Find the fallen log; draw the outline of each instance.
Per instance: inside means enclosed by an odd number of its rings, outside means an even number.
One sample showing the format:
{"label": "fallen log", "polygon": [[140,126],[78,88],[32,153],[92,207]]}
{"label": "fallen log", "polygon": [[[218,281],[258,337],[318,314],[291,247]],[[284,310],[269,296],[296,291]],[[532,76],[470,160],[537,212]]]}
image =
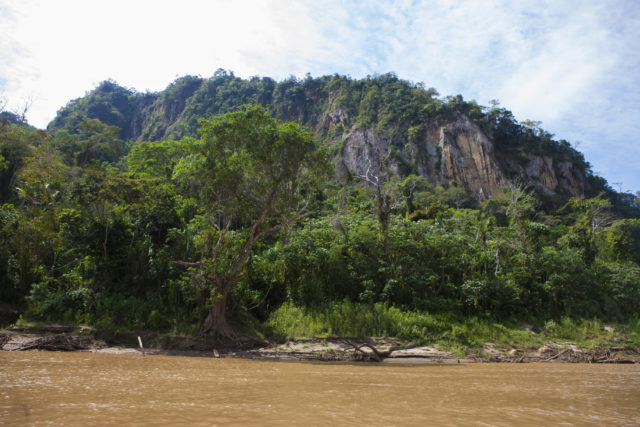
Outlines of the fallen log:
{"label": "fallen log", "polygon": [[[386,358],[390,356],[392,352],[409,348],[411,348],[416,345],[413,343],[407,343],[403,345],[391,345],[385,350],[381,350],[376,347],[372,341],[368,340],[360,344],[355,343],[352,339],[344,337],[339,338],[344,342],[353,347],[354,355],[357,353],[366,360],[370,360],[378,362],[382,362]],[[363,348],[369,348],[371,352],[364,351]]]}
{"label": "fallen log", "polygon": [[[354,355],[357,353],[361,353],[359,354],[366,359],[372,359],[378,362],[382,361],[383,357],[381,353],[371,344],[366,342],[361,344],[356,344],[351,340],[345,337],[342,337],[342,340],[348,344],[353,347]],[[362,350],[365,347],[371,349],[373,353],[369,353]]]}

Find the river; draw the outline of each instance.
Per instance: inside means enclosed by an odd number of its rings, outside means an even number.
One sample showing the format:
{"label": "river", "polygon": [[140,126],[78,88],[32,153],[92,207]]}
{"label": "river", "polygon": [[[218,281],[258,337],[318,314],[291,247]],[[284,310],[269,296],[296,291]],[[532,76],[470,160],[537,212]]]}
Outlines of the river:
{"label": "river", "polygon": [[389,425],[476,426],[605,425],[640,425],[640,365],[536,364],[478,364],[430,365],[390,363],[364,364],[260,361],[256,360],[80,353],[28,352],[0,352],[0,425],[177,425]]}

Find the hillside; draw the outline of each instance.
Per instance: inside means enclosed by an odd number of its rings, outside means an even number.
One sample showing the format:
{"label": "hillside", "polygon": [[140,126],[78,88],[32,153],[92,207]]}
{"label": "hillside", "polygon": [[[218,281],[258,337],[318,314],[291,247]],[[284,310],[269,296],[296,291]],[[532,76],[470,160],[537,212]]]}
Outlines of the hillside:
{"label": "hillside", "polygon": [[248,330],[278,339],[290,335],[394,336],[416,342],[468,346],[500,335],[505,323],[518,330],[524,322],[562,338],[579,334],[590,341],[593,330],[612,337],[601,322],[617,322],[637,339],[640,304],[640,201],[632,195],[613,191],[566,141],[557,141],[534,122],[519,123],[508,110],[497,106],[483,107],[460,96],[440,98],[436,91],[386,75],[357,80],[337,75],[279,82],[266,78],[242,79],[220,70],[212,78],[182,77],[160,93],[141,94],[108,81],[61,109],[46,131],[35,129],[7,115],[0,123],[0,321],[8,324],[17,318],[91,325],[109,334],[140,329],[179,334],[205,333],[228,339]]}
{"label": "hillside", "polygon": [[555,141],[552,136],[531,122],[519,123],[509,111],[496,105],[486,108],[459,96],[439,98],[437,91],[402,80],[391,73],[359,80],[337,75],[301,79],[291,78],[281,82],[266,77],[244,80],[220,69],[212,78],[187,76],[178,79],[161,92],[141,94],[108,81],[62,108],[47,129],[54,134],[63,129],[75,134],[83,117],[95,118],[106,124],[119,126],[123,140],[152,141],[198,136],[198,120],[234,110],[245,104],[256,103],[266,107],[280,120],[294,121],[308,128],[333,151],[338,173],[342,178],[361,177],[369,173],[406,177],[411,174],[423,176],[433,185],[448,185],[454,181],[481,201],[511,184],[526,184],[541,196],[566,200],[567,196],[594,196],[606,189],[601,179],[593,175],[585,158],[565,141]]}

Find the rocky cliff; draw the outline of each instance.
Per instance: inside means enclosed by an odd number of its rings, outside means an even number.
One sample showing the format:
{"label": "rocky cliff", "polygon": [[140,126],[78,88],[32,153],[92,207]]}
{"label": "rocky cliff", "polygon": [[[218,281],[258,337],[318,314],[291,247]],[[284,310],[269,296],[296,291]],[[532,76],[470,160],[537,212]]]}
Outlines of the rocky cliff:
{"label": "rocky cliff", "polygon": [[[346,170],[354,176],[364,176],[379,173],[401,176],[411,172],[424,177],[432,184],[447,186],[453,181],[457,182],[468,192],[483,200],[500,191],[514,181],[525,182],[544,195],[554,195],[559,190],[574,196],[583,196],[585,191],[585,176],[570,162],[555,162],[551,157],[528,154],[524,165],[514,162],[504,165],[497,157],[492,139],[466,116],[458,114],[454,120],[440,126],[425,121],[422,134],[412,140],[405,138],[389,138],[376,131],[355,126],[336,138],[342,139],[342,149],[336,160],[339,170]],[[325,121],[330,126],[343,122],[340,110],[328,114]],[[518,172],[509,179],[504,172],[505,167]]]}
{"label": "rocky cliff", "polygon": [[49,126],[51,132],[63,129],[74,132],[82,117],[96,118],[106,123],[122,127],[122,138],[137,141],[198,136],[199,119],[230,111],[248,103],[260,103],[281,119],[297,121],[313,130],[318,138],[337,148],[335,161],[340,175],[364,176],[371,173],[402,176],[413,174],[424,176],[431,184],[447,186],[454,180],[481,200],[495,194],[511,182],[525,183],[543,195],[582,196],[589,190],[588,176],[590,172],[584,158],[566,142],[554,142],[547,133],[537,134],[525,126],[519,124],[507,110],[495,108],[491,109],[463,100],[461,96],[437,99],[437,92],[399,79],[391,74],[360,80],[353,80],[343,76],[327,76],[302,80],[291,78],[280,83],[268,78],[241,79],[220,70],[210,79],[189,76],[178,79],[163,92],[140,94],[109,81],[63,108]]}

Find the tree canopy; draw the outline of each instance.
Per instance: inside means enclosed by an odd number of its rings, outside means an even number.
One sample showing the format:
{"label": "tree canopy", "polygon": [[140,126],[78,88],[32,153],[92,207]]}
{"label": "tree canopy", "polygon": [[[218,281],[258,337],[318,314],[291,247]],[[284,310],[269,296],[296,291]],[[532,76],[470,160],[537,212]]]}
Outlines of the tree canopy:
{"label": "tree canopy", "polygon": [[175,177],[193,191],[202,207],[201,214],[195,219],[200,237],[200,261],[183,263],[205,271],[198,274],[212,285],[211,295],[212,307],[202,329],[226,336],[232,335],[225,318],[226,301],[230,291],[242,272],[256,243],[264,236],[289,226],[311,214],[310,208],[316,186],[329,170],[327,157],[310,133],[293,123],[279,123],[262,107],[252,106],[214,119],[201,121],[202,140],[195,146],[192,155],[183,159],[176,167]]}

